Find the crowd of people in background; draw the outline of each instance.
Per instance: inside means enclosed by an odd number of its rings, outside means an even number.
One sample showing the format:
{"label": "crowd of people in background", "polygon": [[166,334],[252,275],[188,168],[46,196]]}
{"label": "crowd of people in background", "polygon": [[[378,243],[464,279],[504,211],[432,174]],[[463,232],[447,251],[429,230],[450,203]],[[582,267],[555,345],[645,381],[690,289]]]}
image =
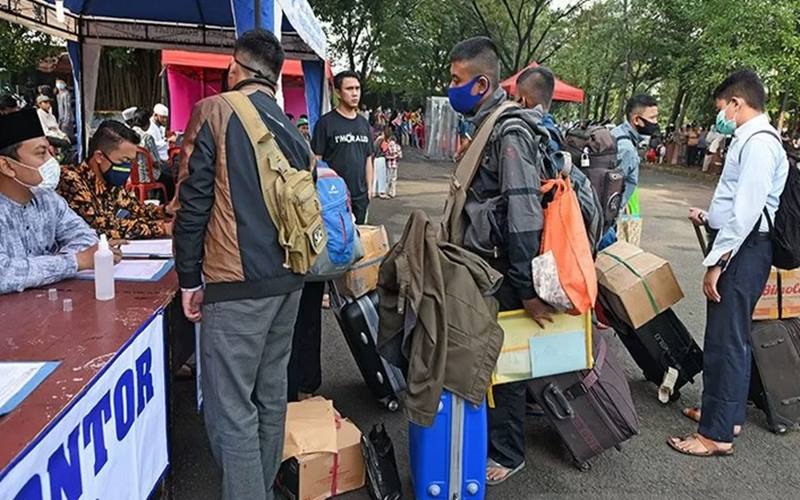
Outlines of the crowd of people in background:
{"label": "crowd of people in background", "polygon": [[362,116],[368,119],[376,137],[384,132],[386,127],[389,127],[392,133],[401,146],[410,146],[422,150],[425,146],[425,139],[426,127],[423,110],[420,108],[414,111],[402,110],[388,108],[384,109],[379,105],[375,110],[362,109]]}

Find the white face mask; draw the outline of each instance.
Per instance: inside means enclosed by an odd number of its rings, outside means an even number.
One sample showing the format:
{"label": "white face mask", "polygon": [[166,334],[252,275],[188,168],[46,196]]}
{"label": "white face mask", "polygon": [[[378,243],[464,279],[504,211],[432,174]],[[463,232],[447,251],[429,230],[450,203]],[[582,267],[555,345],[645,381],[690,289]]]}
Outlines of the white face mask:
{"label": "white face mask", "polygon": [[66,89],[66,84],[61,82],[60,82],[56,84],[57,89],[62,90],[62,91]]}
{"label": "white face mask", "polygon": [[31,167],[13,159],[8,159],[12,162],[24,168],[38,171],[42,179],[40,183],[36,185],[29,185],[15,178],[16,181],[22,185],[31,189],[37,189],[54,190],[57,186],[60,180],[61,169],[59,163],[54,157],[51,157],[37,168]]}

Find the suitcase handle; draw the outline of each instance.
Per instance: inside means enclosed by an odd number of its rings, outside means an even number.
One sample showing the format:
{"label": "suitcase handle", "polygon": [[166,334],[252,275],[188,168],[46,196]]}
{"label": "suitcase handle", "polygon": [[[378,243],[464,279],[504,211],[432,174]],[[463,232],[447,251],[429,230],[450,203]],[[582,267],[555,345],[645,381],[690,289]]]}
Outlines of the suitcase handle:
{"label": "suitcase handle", "polygon": [[545,388],[543,394],[543,398],[546,405],[555,417],[560,420],[565,420],[574,417],[574,411],[565,396],[559,388],[552,383],[549,383]]}
{"label": "suitcase handle", "polygon": [[785,339],[781,338],[774,341],[761,344],[761,347],[765,349],[775,347],[783,343],[784,343]]}

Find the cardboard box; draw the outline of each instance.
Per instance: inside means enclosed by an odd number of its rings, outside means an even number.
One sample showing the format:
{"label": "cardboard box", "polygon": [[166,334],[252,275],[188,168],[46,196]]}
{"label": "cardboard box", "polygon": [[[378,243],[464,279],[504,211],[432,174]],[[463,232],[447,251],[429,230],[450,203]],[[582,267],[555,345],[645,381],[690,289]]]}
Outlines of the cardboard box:
{"label": "cardboard box", "polygon": [[600,292],[603,302],[621,319],[634,328],[639,328],[657,315],[681,300],[683,293],[667,261],[655,255],[648,253],[633,245],[619,241],[599,254],[596,261],[596,267]]}
{"label": "cardboard box", "polygon": [[769,320],[795,318],[800,317],[800,269],[788,271],[773,267],[761,297],[754,310],[753,320]]}
{"label": "cardboard box", "polygon": [[342,295],[356,299],[365,295],[377,288],[378,276],[380,265],[390,249],[388,235],[384,226],[358,226],[364,254],[363,258],[352,266],[350,270],[341,278],[336,281],[337,290]]}
{"label": "cardboard box", "polygon": [[292,500],[322,500],[363,487],[366,479],[364,463],[361,448],[361,432],[351,421],[338,418],[331,402],[322,398],[313,398],[306,401],[288,404],[284,450],[284,460],[279,471],[276,483],[281,492]]}

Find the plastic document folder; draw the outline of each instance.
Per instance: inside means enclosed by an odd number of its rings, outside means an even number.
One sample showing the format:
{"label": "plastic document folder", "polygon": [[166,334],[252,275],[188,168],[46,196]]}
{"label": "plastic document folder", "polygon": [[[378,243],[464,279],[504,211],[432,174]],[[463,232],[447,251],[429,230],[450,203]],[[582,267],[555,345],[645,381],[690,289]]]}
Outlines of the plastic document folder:
{"label": "plastic document folder", "polygon": [[499,323],[504,332],[504,341],[493,377],[493,385],[508,383],[593,368],[592,347],[592,329],[590,312],[580,316],[558,314],[553,316],[554,323],[547,323],[545,328],[541,327],[529,317],[524,310],[499,313]]}
{"label": "plastic document folder", "polygon": [[[142,259],[140,260],[124,260],[114,265],[114,277],[116,281],[151,282],[155,282],[159,281],[174,267],[174,260],[160,260]],[[94,280],[94,270],[86,270],[78,273],[77,278],[87,280]]]}

